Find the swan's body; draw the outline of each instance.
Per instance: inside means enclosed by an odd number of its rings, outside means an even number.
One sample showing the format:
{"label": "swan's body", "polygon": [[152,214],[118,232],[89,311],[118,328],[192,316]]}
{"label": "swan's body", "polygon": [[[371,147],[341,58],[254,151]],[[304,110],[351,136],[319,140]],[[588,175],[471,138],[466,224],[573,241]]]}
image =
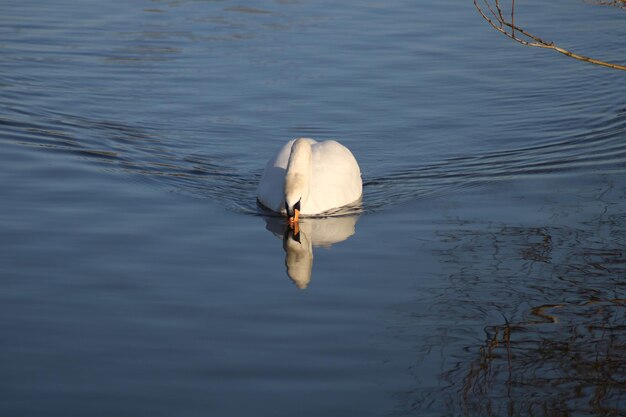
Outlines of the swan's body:
{"label": "swan's body", "polygon": [[302,216],[316,215],[357,202],[362,197],[362,183],[360,169],[355,158],[347,148],[335,141],[317,142],[313,139],[301,138],[287,142],[267,164],[258,188],[258,200],[262,205],[275,212],[290,215],[295,206]]}

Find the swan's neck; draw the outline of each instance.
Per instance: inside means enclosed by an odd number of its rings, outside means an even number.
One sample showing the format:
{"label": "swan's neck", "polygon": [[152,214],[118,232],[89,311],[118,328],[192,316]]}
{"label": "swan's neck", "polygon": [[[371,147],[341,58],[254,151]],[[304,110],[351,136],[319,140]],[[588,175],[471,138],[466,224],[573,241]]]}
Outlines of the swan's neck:
{"label": "swan's neck", "polygon": [[285,260],[286,271],[288,275],[297,286],[301,289],[305,289],[310,282],[313,262],[313,253],[312,244],[308,237],[304,231],[300,231],[297,241],[291,236],[291,232],[288,232],[283,241],[283,247],[286,255]]}
{"label": "swan's neck", "polygon": [[305,139],[297,139],[292,146],[285,176],[285,185],[284,187],[285,201],[290,208],[300,200],[302,210],[309,196],[310,188],[310,183],[312,172],[312,150],[310,142]]}

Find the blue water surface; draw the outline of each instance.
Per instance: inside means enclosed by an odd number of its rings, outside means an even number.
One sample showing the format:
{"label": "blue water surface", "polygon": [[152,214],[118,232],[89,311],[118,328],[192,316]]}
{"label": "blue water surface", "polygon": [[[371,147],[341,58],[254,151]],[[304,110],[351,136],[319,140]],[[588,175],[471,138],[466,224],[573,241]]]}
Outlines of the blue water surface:
{"label": "blue water surface", "polygon": [[[616,416],[626,414],[625,256],[626,110],[624,73],[577,61],[549,50],[524,47],[494,31],[468,1],[148,1],[0,1],[0,414],[10,416],[397,416]],[[363,206],[352,216],[303,221],[301,245],[295,246],[283,223],[269,217],[256,205],[255,190],[265,163],[285,141],[300,136],[338,140],[350,148],[360,163],[364,182]],[[624,64],[625,11],[595,2],[517,0],[515,22],[542,37],[584,55]]]}

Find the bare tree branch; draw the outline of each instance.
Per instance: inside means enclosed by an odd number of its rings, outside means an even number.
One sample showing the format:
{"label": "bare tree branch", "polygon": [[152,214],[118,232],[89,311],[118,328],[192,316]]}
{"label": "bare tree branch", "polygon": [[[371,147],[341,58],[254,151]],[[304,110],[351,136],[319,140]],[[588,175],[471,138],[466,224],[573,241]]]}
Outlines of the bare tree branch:
{"label": "bare tree branch", "polygon": [[[517,42],[523,45],[541,48],[550,49],[572,58],[582,61],[619,70],[626,70],[626,66],[607,62],[578,54],[556,45],[552,42],[546,41],[528,32],[515,24],[514,16],[515,10],[515,0],[511,0],[511,20],[507,21],[501,6],[501,0],[494,0],[493,6],[488,0],[483,0],[488,12],[483,9],[479,3],[479,0],[473,0],[474,5],[480,14],[494,29]],[[599,0],[586,0],[595,4],[608,5],[624,8],[626,8],[626,0],[613,0],[609,1]]]}

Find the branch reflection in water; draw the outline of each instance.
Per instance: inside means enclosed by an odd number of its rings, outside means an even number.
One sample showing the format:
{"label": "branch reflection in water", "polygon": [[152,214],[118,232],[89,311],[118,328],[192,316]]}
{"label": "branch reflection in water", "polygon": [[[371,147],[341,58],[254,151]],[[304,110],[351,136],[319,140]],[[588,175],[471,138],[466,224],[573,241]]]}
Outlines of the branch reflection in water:
{"label": "branch reflection in water", "polygon": [[334,244],[344,241],[355,233],[355,228],[359,215],[319,218],[305,218],[300,221],[297,230],[293,230],[288,227],[284,218],[278,217],[265,217],[266,229],[282,240],[285,253],[285,259],[286,273],[299,289],[306,289],[311,279],[314,255],[313,248],[318,247],[330,248]]}
{"label": "branch reflection in water", "polygon": [[[442,384],[426,389],[422,385],[402,396],[407,409],[414,415],[427,415],[433,410],[446,409],[440,415],[473,417],[572,416],[626,416],[626,284],[624,189],[623,182],[604,177],[579,183],[555,196],[546,196],[540,213],[519,223],[508,219],[504,222],[468,216],[450,217],[451,230],[440,232],[441,245],[435,252],[446,271],[441,277],[445,286],[434,290],[430,307],[421,311],[413,307],[410,311],[416,322],[412,340],[419,340],[415,378],[424,378],[428,361],[439,357],[443,366],[435,371]],[[428,338],[423,338],[422,325],[433,322]],[[412,328],[404,326],[401,334],[406,335]]]}
{"label": "branch reflection in water", "polygon": [[[521,322],[500,324],[486,327],[486,341],[478,350],[476,358],[471,361],[464,377],[460,378],[462,390],[461,408],[464,416],[507,416],[539,415],[552,416],[569,415],[572,409],[588,415],[607,416],[623,416],[624,372],[624,310],[626,299],[613,299],[539,306],[532,308],[530,319]],[[448,378],[458,378],[454,371],[444,376]]]}

